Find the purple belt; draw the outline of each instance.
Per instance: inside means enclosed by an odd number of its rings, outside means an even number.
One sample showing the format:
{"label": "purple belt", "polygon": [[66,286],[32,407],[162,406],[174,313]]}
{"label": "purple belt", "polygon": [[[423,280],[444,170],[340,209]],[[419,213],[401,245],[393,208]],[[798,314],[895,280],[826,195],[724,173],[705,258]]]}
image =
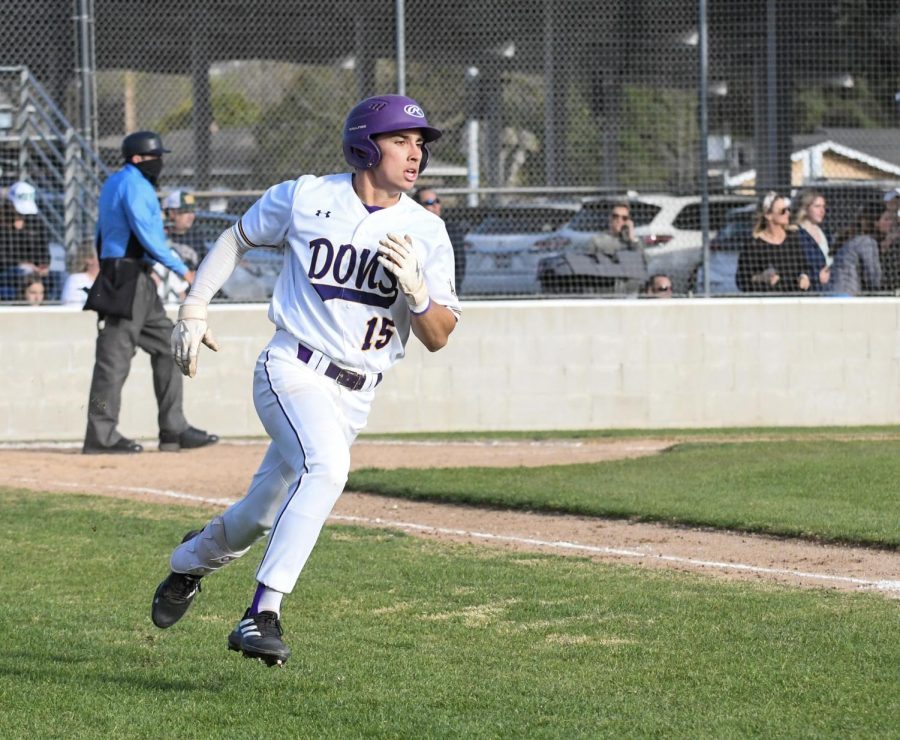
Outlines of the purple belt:
{"label": "purple belt", "polygon": [[[341,386],[354,391],[360,390],[365,386],[368,375],[343,368],[324,358],[322,362],[328,362],[323,371],[319,368],[314,368]],[[298,342],[298,348],[297,357],[305,364],[309,364],[313,355],[313,350]],[[381,382],[383,373],[378,373],[373,388]]]}

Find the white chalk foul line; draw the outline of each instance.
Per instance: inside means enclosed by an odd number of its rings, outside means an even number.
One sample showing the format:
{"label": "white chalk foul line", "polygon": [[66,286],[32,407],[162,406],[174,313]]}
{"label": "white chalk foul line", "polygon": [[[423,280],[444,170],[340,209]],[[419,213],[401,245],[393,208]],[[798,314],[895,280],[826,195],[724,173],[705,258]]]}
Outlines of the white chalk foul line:
{"label": "white chalk foul line", "polygon": [[115,485],[102,485],[83,483],[74,483],[62,481],[50,481],[34,478],[19,477],[11,480],[26,483],[36,484],[47,488],[60,487],[74,489],[87,492],[98,489],[110,491],[122,491],[132,493],[142,493],[176,499],[227,506],[235,502],[235,499],[216,499],[178,491],[145,487],[138,487]]}
{"label": "white chalk foul line", "polygon": [[872,580],[853,577],[750,565],[739,563],[730,563],[697,559],[671,555],[654,554],[629,549],[587,545],[563,541],[553,541],[490,533],[445,528],[413,523],[354,516],[332,515],[330,519],[392,527],[406,530],[431,532],[453,536],[457,536],[527,545],[633,558],[650,559],[699,567],[724,570],[733,569],[749,572],[797,577],[847,583],[887,591],[900,591],[900,580]]}
{"label": "white chalk foul line", "polygon": [[[412,531],[431,532],[440,534],[566,550],[631,558],[651,559],[696,567],[723,570],[729,569],[755,573],[813,579],[831,582],[842,582],[889,592],[900,592],[900,580],[876,580],[737,563],[730,563],[697,559],[679,556],[647,553],[632,549],[590,545],[561,541],[555,541],[457,529],[446,528],[423,524],[368,517],[332,514],[329,519],[337,521],[374,525]],[[114,485],[89,486],[83,483],[74,483],[59,481],[46,481],[35,478],[20,477],[13,480],[51,487],[57,486],[82,490],[90,488],[148,494],[171,498],[225,506],[235,503],[233,499],[216,499],[178,491],[145,487],[118,486]]]}

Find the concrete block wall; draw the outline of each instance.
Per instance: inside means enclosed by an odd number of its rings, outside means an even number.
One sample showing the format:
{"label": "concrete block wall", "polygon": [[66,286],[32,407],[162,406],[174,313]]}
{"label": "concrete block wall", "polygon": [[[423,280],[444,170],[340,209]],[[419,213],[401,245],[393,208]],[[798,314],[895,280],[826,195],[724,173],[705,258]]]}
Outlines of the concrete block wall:
{"label": "concrete block wall", "polygon": [[[432,355],[411,339],[407,358],[386,375],[373,408],[367,432],[759,426],[900,424],[900,301],[888,298],[830,299],[767,299],[601,300],[465,302],[462,322],[445,349]],[[0,373],[0,441],[79,440],[83,436],[95,338],[95,315],[64,307],[0,308],[0,336],[4,359]],[[211,324],[222,349],[218,354],[203,350],[198,378],[185,381],[185,410],[191,423],[229,437],[264,435],[252,406],[251,381],[255,359],[273,331],[262,305],[212,306]],[[142,439],[157,437],[156,414],[148,357],[139,351],[124,390],[121,432]]]}

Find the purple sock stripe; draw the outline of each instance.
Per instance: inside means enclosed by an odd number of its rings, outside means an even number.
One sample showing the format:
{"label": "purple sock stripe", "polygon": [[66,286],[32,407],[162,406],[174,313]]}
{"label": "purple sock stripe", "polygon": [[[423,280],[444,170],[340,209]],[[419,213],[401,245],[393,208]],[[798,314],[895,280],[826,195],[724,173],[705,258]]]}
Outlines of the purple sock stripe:
{"label": "purple sock stripe", "polygon": [[264,592],[266,588],[262,583],[258,583],[257,587],[252,603],[250,607],[250,616],[255,615],[259,613],[259,603]]}

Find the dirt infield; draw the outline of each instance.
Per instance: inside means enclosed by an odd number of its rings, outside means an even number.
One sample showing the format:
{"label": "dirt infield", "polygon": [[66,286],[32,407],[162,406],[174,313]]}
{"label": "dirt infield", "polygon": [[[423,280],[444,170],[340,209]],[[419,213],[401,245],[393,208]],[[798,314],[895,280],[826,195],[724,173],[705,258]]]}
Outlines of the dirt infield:
{"label": "dirt infield", "polygon": [[[573,555],[642,566],[702,572],[723,577],[846,590],[870,590],[900,599],[900,554],[866,549],[821,545],[795,540],[593,518],[492,510],[484,508],[416,502],[348,492],[341,497],[333,513],[334,521],[400,528],[415,535],[508,548]],[[26,449],[0,448],[0,474],[7,485],[37,490],[82,492],[162,503],[202,504],[218,509],[241,497],[265,449],[262,441],[228,442],[188,453],[170,454],[149,451],[137,456],[83,456],[74,445]],[[672,440],[645,439],[533,442],[421,442],[359,441],[353,448],[352,467],[532,466],[609,460],[657,454],[672,445]]]}

